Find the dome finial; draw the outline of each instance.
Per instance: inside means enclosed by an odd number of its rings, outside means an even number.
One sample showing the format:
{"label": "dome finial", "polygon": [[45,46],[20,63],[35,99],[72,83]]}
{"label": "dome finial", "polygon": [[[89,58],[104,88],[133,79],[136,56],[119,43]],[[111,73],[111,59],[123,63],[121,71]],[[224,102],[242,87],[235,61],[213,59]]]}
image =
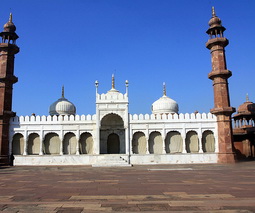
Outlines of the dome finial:
{"label": "dome finial", "polygon": [[215,9],[213,5],[212,10],[212,17],[216,17]]}
{"label": "dome finial", "polygon": [[246,102],[249,102],[249,97],[247,92],[246,97]]}
{"label": "dome finial", "polygon": [[115,81],[114,74],[112,74],[112,89],[115,89]]}
{"label": "dome finial", "polygon": [[163,84],[163,96],[166,96],[166,85],[164,81]]}
{"label": "dome finial", "polygon": [[62,87],[62,98],[64,98],[64,84]]}
{"label": "dome finial", "polygon": [[12,22],[12,13],[10,13],[9,20],[9,22]]}

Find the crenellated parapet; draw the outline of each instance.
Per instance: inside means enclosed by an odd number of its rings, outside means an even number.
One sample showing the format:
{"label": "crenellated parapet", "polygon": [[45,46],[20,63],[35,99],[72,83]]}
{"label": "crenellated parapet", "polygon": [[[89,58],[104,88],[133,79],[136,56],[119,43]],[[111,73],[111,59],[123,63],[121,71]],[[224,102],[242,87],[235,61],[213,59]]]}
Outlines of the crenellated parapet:
{"label": "crenellated parapet", "polygon": [[92,115],[88,114],[89,115],[72,115],[56,116],[58,115],[50,116],[52,115],[44,116],[46,115],[41,116],[37,115],[39,116],[17,116],[10,119],[10,124],[31,124],[35,125],[33,124],[57,123],[66,123],[64,122],[73,123],[88,122],[92,122],[96,120],[96,115]]}
{"label": "crenellated parapet", "polygon": [[169,122],[169,121],[173,121],[173,122],[177,121],[181,122],[186,121],[216,121],[216,116],[210,113],[190,113],[192,114],[187,113],[183,114],[183,113],[178,114],[176,113],[174,114],[163,114],[159,115],[151,114],[139,114],[130,115],[130,121],[145,120],[147,121],[152,120],[158,120],[163,121],[165,120]]}

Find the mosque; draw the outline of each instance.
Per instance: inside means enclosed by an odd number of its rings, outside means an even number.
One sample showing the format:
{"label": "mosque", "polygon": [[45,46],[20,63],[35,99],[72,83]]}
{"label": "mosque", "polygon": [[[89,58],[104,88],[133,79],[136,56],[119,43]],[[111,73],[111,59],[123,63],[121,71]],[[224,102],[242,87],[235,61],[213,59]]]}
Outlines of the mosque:
{"label": "mosque", "polygon": [[[142,164],[178,164],[201,163],[232,163],[241,158],[254,158],[255,130],[254,120],[255,116],[255,104],[248,100],[238,108],[238,113],[232,118],[235,108],[231,107],[229,99],[228,79],[233,74],[227,69],[225,55],[225,48],[228,44],[228,40],[224,36],[225,29],[222,25],[213,8],[212,17],[209,22],[209,29],[205,32],[210,36],[205,46],[211,51],[212,69],[208,76],[213,82],[214,94],[214,108],[208,113],[197,113],[185,114],[179,113],[178,103],[167,96],[166,88],[163,84],[163,95],[152,104],[152,114],[129,114],[129,102],[128,81],[125,82],[126,90],[124,94],[115,89],[115,79],[113,75],[110,89],[102,94],[98,93],[99,81],[95,82],[96,115],[77,115],[75,105],[66,98],[63,87],[61,97],[49,106],[49,116],[34,115],[28,116],[17,116],[12,110],[12,85],[18,81],[14,74],[14,57],[19,51],[16,41],[18,37],[15,26],[12,21],[12,14],[9,20],[4,26],[4,30],[0,34],[2,41],[0,45],[0,95],[1,99],[0,106],[1,111],[0,118],[0,160],[7,163],[14,156],[14,165],[81,165],[104,166],[128,166]],[[234,131],[231,129],[234,122]]]}

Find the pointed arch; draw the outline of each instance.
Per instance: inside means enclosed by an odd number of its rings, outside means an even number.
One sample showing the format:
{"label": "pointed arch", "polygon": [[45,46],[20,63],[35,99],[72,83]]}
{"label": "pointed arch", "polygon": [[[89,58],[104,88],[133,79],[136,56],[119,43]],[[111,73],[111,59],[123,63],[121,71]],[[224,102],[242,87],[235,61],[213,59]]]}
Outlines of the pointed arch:
{"label": "pointed arch", "polygon": [[215,140],[213,132],[211,130],[207,130],[203,132],[202,137],[202,146],[203,152],[215,152]]}
{"label": "pointed arch", "polygon": [[119,154],[120,152],[120,140],[118,135],[114,133],[112,133],[108,136],[107,143],[107,153],[110,154]]}
{"label": "pointed arch", "polygon": [[21,133],[17,133],[13,136],[12,143],[12,153],[15,155],[23,155],[24,151],[24,137]]}
{"label": "pointed arch", "polygon": [[188,131],[190,132],[187,132],[185,141],[186,145],[186,149],[187,153],[198,153],[199,149],[199,145],[198,136],[197,132],[193,131]]}
{"label": "pointed arch", "polygon": [[93,147],[94,143],[93,138],[91,134],[87,132],[83,133],[82,133],[79,140],[79,149],[81,154],[93,154]]}
{"label": "pointed arch", "polygon": [[160,132],[156,131],[152,132],[151,131],[149,138],[149,153],[152,154],[162,154],[163,146],[163,142],[162,137]]}
{"label": "pointed arch", "polygon": [[183,140],[180,133],[177,131],[172,131],[168,132],[166,137],[165,140],[165,145],[166,153],[181,153],[182,151],[183,144]]}
{"label": "pointed arch", "polygon": [[38,134],[36,133],[31,133],[28,137],[28,141],[27,146],[28,146],[27,150],[29,155],[38,155],[40,151],[40,138]]}
{"label": "pointed arch", "polygon": [[147,144],[145,134],[142,132],[137,132],[135,133],[134,133],[132,141],[132,152],[135,154],[146,154],[146,142]]}
{"label": "pointed arch", "polygon": [[61,142],[58,134],[56,133],[49,133],[45,135],[44,141],[43,145],[44,143],[44,153],[47,154],[51,155],[52,154],[60,154],[60,144]]}
{"label": "pointed arch", "polygon": [[76,137],[74,133],[69,132],[64,135],[63,146],[63,154],[76,154],[77,141]]}

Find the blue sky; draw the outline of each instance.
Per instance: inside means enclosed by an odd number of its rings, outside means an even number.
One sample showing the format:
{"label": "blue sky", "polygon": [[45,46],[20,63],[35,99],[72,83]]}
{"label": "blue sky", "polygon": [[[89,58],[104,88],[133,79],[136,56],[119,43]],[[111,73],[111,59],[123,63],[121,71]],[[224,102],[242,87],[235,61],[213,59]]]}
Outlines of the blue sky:
{"label": "blue sky", "polygon": [[75,104],[78,114],[95,114],[95,80],[99,80],[99,93],[106,93],[111,87],[111,76],[114,72],[116,79],[116,88],[125,93],[125,80],[129,80],[130,113],[151,113],[151,104],[162,96],[162,83],[166,82],[168,96],[178,102],[180,113],[190,113],[196,110],[200,112],[208,112],[213,106],[213,94],[212,81],[206,78],[211,69],[210,52],[205,47],[208,36],[205,32],[208,28],[208,22],[211,17],[211,7],[215,6],[217,15],[222,19],[223,25],[227,28],[225,35],[231,43],[226,47],[227,65],[234,75],[228,80],[231,94],[231,105],[237,107],[245,101],[245,96],[248,92],[250,100],[254,102],[255,94],[255,67],[254,52],[255,46],[253,41],[255,33],[254,23],[255,19],[255,0],[238,1],[228,0],[221,1],[210,0],[92,0],[9,0],[0,6],[0,24],[4,25],[8,21],[9,13],[13,12],[13,21],[17,28],[17,33],[20,37],[17,41],[20,51],[15,60],[15,75],[19,78],[19,82],[14,85],[13,110],[19,115],[48,115],[48,107],[61,96],[61,86],[65,85],[65,97]]}

